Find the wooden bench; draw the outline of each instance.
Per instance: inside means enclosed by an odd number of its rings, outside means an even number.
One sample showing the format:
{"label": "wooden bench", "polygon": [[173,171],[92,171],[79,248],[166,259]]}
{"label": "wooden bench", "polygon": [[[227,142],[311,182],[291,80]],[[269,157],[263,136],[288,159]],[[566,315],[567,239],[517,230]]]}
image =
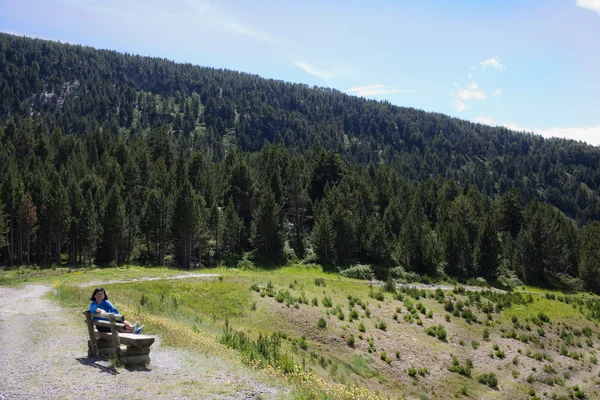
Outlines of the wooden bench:
{"label": "wooden bench", "polygon": [[[123,365],[142,364],[146,364],[150,362],[149,354],[151,345],[156,341],[154,337],[147,335],[118,332],[126,326],[122,322],[124,319],[122,315],[109,313],[101,316],[109,321],[93,319],[89,309],[83,312],[88,329],[89,336],[88,345],[88,357],[111,356],[115,356]],[[110,332],[98,332],[95,326],[102,326],[110,329]]]}

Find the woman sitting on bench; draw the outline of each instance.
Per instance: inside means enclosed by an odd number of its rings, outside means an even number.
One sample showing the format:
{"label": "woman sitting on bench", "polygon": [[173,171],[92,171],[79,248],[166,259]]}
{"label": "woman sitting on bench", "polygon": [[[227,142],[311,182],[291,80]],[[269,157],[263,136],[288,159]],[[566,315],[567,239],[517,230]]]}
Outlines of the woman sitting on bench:
{"label": "woman sitting on bench", "polygon": [[[108,318],[101,318],[102,314],[110,313],[119,314],[118,310],[108,301],[108,297],[104,288],[96,288],[91,297],[90,311],[94,319],[108,321]],[[133,325],[128,321],[123,321],[125,333],[133,333],[140,334],[144,327],[137,322]],[[99,332],[110,332],[110,328],[99,326],[96,327]]]}

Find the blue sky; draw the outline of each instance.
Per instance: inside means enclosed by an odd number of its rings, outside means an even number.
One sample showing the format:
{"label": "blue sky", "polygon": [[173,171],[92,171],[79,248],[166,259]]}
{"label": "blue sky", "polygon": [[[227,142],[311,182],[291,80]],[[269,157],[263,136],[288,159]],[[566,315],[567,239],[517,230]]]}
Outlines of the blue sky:
{"label": "blue sky", "polygon": [[164,58],[201,65],[247,72],[270,78],[336,88],[347,93],[445,114],[472,121],[535,132],[544,136],[570,137],[600,146],[600,0],[403,1],[323,0],[288,1],[278,0],[235,1],[183,0],[0,0],[0,31],[16,34]]}

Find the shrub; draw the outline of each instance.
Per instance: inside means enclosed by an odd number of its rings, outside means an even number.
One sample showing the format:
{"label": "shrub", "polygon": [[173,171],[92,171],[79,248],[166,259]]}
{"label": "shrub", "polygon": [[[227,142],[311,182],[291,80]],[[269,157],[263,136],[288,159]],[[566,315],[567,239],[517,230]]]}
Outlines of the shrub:
{"label": "shrub", "polygon": [[307,350],[308,344],[305,336],[302,336],[298,343],[300,348],[303,350]]}
{"label": "shrub", "polygon": [[466,362],[465,365],[461,365],[457,358],[453,356],[451,365],[448,369],[452,372],[455,372],[459,374],[467,377],[471,377],[471,374],[473,367],[472,361],[469,358]]}
{"label": "shrub", "polygon": [[314,297],[311,302],[313,306],[318,307],[319,304],[318,299],[317,297]]}
{"label": "shrub", "polygon": [[371,280],[373,277],[373,272],[371,266],[367,265],[358,264],[340,272],[340,276],[341,275],[348,278],[360,279],[365,280]]}
{"label": "shrub", "polygon": [[494,373],[486,373],[488,374],[483,374],[478,377],[477,379],[479,383],[484,384],[492,388],[497,388],[498,383],[498,379]]}
{"label": "shrub", "polygon": [[353,347],[355,343],[355,338],[353,334],[352,334],[348,337],[347,341],[347,345],[351,347]]}
{"label": "shrub", "polygon": [[394,294],[396,293],[396,284],[395,280],[391,279],[389,279],[384,283],[383,288],[384,291],[389,293]]}
{"label": "shrub", "polygon": [[366,329],[365,326],[363,322],[360,322],[359,327],[358,325],[358,330],[363,333],[367,330]]}
{"label": "shrub", "polygon": [[349,315],[349,319],[350,321],[355,320],[357,320],[359,317],[358,311],[356,309],[352,308],[350,311]]}
{"label": "shrub", "polygon": [[486,327],[483,332],[483,339],[487,341],[489,340],[489,331]]}
{"label": "shrub", "polygon": [[376,325],[377,328],[384,331],[387,329],[387,325],[385,321],[381,320],[380,319]]}
{"label": "shrub", "polygon": [[539,320],[543,322],[544,323],[548,323],[550,322],[550,318],[544,313],[543,312],[539,312],[538,315]]}
{"label": "shrub", "polygon": [[425,329],[425,331],[428,335],[436,337],[441,341],[445,341],[447,336],[447,332],[446,332],[444,327],[440,324],[436,326],[431,326]]}
{"label": "shrub", "polygon": [[480,343],[477,341],[473,341],[471,342],[472,348],[476,350],[478,347],[479,349]]}
{"label": "shrub", "polygon": [[320,286],[325,287],[326,285],[324,278],[315,278],[314,282],[316,286]]}
{"label": "shrub", "polygon": [[322,317],[318,320],[317,324],[319,328],[326,328],[327,324],[326,320]]}
{"label": "shrub", "polygon": [[417,369],[416,369],[412,367],[408,369],[408,375],[413,378],[415,378],[417,374]]}
{"label": "shrub", "polygon": [[323,306],[329,308],[333,306],[332,299],[330,297],[326,296],[325,296],[322,301]]}

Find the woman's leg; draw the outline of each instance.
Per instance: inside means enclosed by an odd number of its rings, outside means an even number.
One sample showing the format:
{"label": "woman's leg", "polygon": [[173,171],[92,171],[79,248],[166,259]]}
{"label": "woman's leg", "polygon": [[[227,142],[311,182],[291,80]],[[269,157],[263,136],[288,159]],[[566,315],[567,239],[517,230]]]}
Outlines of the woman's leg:
{"label": "woman's leg", "polygon": [[124,331],[126,333],[131,333],[133,332],[132,327],[133,329],[133,325],[128,321],[125,321],[123,322],[125,326]]}

